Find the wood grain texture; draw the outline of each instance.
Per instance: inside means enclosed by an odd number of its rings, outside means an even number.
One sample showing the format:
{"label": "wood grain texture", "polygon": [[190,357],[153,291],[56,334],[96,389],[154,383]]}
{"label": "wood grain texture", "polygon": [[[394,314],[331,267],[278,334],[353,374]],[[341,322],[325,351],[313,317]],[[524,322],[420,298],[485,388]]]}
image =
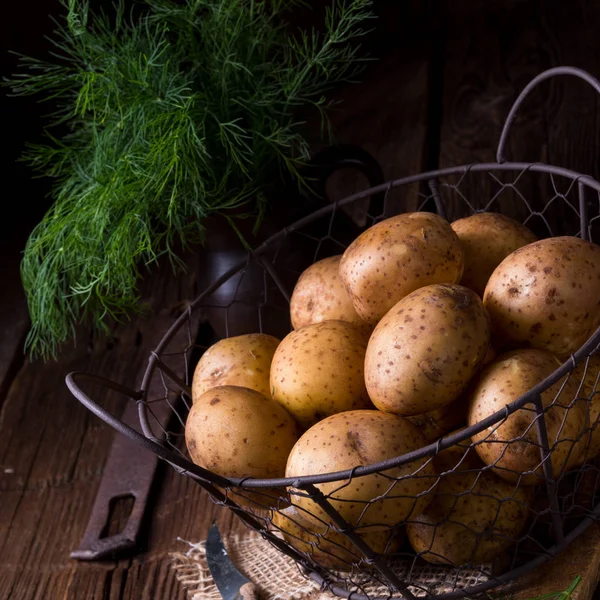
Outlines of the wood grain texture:
{"label": "wood grain texture", "polygon": [[[600,76],[600,54],[588,51],[595,46],[596,27],[600,14],[599,4],[583,0],[571,3],[552,0],[513,3],[493,2],[478,6],[477,10],[460,10],[466,2],[444,4],[449,7],[445,18],[447,40],[444,71],[443,120],[441,131],[440,167],[495,160],[496,147],[504,121],[512,104],[521,90],[535,75],[553,66],[574,65]],[[564,77],[545,82],[533,92],[522,107],[511,130],[506,150],[506,159],[522,161],[540,161],[599,176],[598,148],[600,100],[586,82]],[[550,178],[523,177],[516,186],[534,210],[540,211],[554,194]],[[477,176],[465,182],[463,189],[473,203],[481,207],[501,188],[491,177]],[[557,202],[545,216],[553,231],[578,232],[577,217],[567,203]],[[494,205],[494,209],[522,219],[530,214],[521,197],[509,188],[502,191]],[[528,222],[538,235],[549,235],[542,218],[536,216]],[[459,216],[461,201],[452,195],[449,200],[453,217]],[[556,179],[559,191],[564,192],[568,185],[564,179]],[[499,177],[504,181],[514,181],[515,173]]]}
{"label": "wood grain texture", "polygon": [[25,242],[25,236],[18,235],[15,237],[0,241],[0,255],[3,259],[0,263],[0,280],[2,284],[0,288],[0,306],[4,307],[0,314],[0,338],[2,342],[0,346],[0,409],[1,407],[10,383],[24,362],[24,345],[26,334],[29,328],[29,319],[24,291],[21,284],[19,267],[20,259],[20,250]]}
{"label": "wood grain texture", "polygon": [[[148,315],[114,327],[112,339],[80,337],[77,346],[66,349],[59,362],[25,362],[8,389],[0,416],[0,503],[4,509],[0,513],[0,566],[1,576],[0,598],[121,598],[126,585],[122,573],[115,578],[112,573],[123,569],[123,563],[113,562],[104,566],[79,564],[69,560],[69,553],[78,543],[84,530],[114,433],[76,401],[65,386],[64,377],[70,370],[81,370],[99,374],[134,388],[138,384],[149,355],[187,299],[197,294],[196,277],[197,251],[188,255],[188,271],[175,276],[169,264],[163,264],[147,277],[141,290],[148,303]],[[116,415],[123,409],[124,398],[94,389],[89,394]]]}
{"label": "wood grain texture", "polygon": [[[386,181],[422,171],[425,152],[426,118],[427,104],[422,100],[428,96],[428,56],[417,53],[414,48],[407,52],[396,50],[368,70],[361,84],[354,87],[344,88],[345,100],[333,115],[332,120],[336,137],[341,142],[361,145],[380,162]],[[415,210],[419,204],[418,187],[414,186],[403,190],[390,190],[389,195],[389,208],[391,212]],[[335,199],[340,199],[359,189],[364,189],[366,182],[350,178],[348,173],[342,173],[332,179],[331,196]]]}

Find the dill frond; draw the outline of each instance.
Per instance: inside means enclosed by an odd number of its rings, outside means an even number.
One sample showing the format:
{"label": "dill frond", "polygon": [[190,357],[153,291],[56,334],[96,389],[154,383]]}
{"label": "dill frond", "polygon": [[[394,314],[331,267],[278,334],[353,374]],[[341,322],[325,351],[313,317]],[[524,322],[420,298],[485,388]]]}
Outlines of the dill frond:
{"label": "dill frond", "polygon": [[33,356],[56,357],[61,344],[72,337],[78,323],[88,322],[105,331],[108,319],[119,319],[138,310],[140,269],[165,253],[177,266],[176,243],[202,240],[204,219],[212,214],[225,214],[241,207],[259,218],[265,211],[269,187],[284,173],[303,183],[299,168],[308,160],[308,146],[296,111],[308,107],[316,107],[326,121],[327,91],[336,83],[355,80],[363,65],[356,40],[365,34],[364,24],[372,17],[370,0],[335,1],[328,10],[323,32],[310,31],[292,35],[281,16],[300,2],[296,0],[255,1],[251,0],[147,0],[138,11],[127,12],[120,1],[110,14],[92,12],[87,0],[65,0],[66,17],[55,29],[52,61],[21,57],[21,70],[6,83],[15,95],[36,95],[57,107],[49,117],[47,143],[29,147],[25,158],[41,175],[54,178],[53,205],[28,238],[20,267],[32,324],[25,346]]}

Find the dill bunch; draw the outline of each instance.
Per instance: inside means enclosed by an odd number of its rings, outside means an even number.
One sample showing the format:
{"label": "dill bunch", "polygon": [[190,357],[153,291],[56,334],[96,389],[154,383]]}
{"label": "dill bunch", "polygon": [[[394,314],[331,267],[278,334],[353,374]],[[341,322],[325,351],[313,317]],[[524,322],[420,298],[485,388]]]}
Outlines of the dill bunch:
{"label": "dill bunch", "polygon": [[88,0],[66,0],[66,19],[57,25],[53,39],[55,50],[50,61],[21,56],[19,72],[6,83],[15,95],[38,95],[56,106],[48,121],[46,144],[29,146],[25,158],[41,175],[53,178],[52,206],[27,240],[20,268],[32,325],[25,344],[32,356],[56,357],[61,344],[73,337],[78,323],[87,322],[107,333],[109,321],[139,311],[138,284],[142,268],[166,253],[176,267],[180,263],[175,244],[202,241],[204,219],[210,215],[244,211],[259,220],[267,207],[268,191],[273,182],[290,176],[305,185],[298,168],[308,159],[308,147],[297,112],[310,107],[318,109],[326,123],[326,91],[337,82],[353,80],[363,66],[356,40],[366,33],[362,26],[371,16],[371,0],[335,1],[327,11],[323,29],[290,33],[282,16],[299,4],[298,0],[148,0],[129,12],[120,1],[109,14],[91,10]]}

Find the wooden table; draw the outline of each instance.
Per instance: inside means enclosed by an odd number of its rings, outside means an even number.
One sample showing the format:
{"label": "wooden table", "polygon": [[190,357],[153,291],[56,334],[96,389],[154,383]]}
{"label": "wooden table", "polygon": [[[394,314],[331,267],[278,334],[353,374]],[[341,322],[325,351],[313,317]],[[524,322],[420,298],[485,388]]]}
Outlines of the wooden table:
{"label": "wooden table", "polygon": [[[75,401],[63,383],[66,372],[84,369],[135,388],[151,349],[184,301],[197,294],[196,254],[188,254],[189,272],[174,276],[164,264],[143,281],[143,290],[153,314],[114,327],[112,341],[80,331],[76,346],[64,347],[58,362],[30,362],[21,351],[28,325],[27,312],[18,277],[19,253],[39,211],[30,216],[24,210],[14,233],[2,239],[3,275],[0,291],[0,519],[0,598],[5,600],[54,599],[182,599],[186,596],[169,566],[169,553],[180,548],[176,536],[195,541],[203,539],[214,516],[225,531],[238,527],[231,514],[215,508],[198,486],[163,465],[159,471],[139,551],[131,558],[100,563],[79,563],[68,558],[83,534],[114,433]],[[573,64],[600,76],[600,47],[598,40],[600,4],[590,1],[447,2],[443,4],[415,2],[411,8],[393,0],[376,4],[383,16],[369,45],[382,59],[370,65],[361,84],[336,91],[345,101],[333,118],[339,141],[361,144],[379,158],[388,179],[430,168],[491,160],[503,120],[514,98],[530,78],[550,65]],[[542,160],[600,177],[600,101],[583,83],[558,81],[546,84],[525,107],[513,130],[508,149],[511,158],[527,160]],[[524,596],[562,589],[578,574],[584,577],[580,597],[589,598],[595,586],[599,560],[595,547],[598,530],[595,526],[581,543],[531,582]],[[21,189],[34,191],[22,169],[12,174]],[[120,399],[108,398],[108,407],[118,411]],[[341,180],[336,181],[337,194],[346,191]]]}

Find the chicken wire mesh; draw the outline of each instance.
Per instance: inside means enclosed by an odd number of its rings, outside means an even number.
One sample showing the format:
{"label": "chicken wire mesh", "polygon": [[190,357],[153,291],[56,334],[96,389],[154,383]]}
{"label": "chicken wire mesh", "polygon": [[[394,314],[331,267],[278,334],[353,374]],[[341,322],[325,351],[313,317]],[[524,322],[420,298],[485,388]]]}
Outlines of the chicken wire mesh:
{"label": "chicken wire mesh", "polygon": [[[330,204],[277,233],[206,288],[173,325],[151,356],[140,391],[132,392],[114,383],[109,386],[130,396],[138,403],[141,433],[129,428],[89,399],[70,376],[69,386],[78,399],[119,431],[139,441],[205,488],[216,503],[229,507],[249,526],[295,560],[302,571],[338,595],[359,600],[425,597],[451,598],[478,593],[514,579],[562,550],[600,514],[600,469],[594,453],[600,395],[600,332],[596,332],[577,352],[526,393],[478,423],[467,427],[465,412],[456,411],[458,417],[428,445],[375,464],[361,463],[342,471],[276,479],[225,478],[192,463],[185,445],[184,428],[191,405],[191,380],[195,366],[206,346],[197,342],[200,322],[221,323],[215,339],[248,333],[265,332],[281,338],[290,332],[289,299],[296,280],[309,265],[326,257],[340,254],[361,231],[385,218],[404,211],[433,211],[451,221],[479,212],[499,212],[526,224],[540,239],[563,234],[600,242],[600,183],[579,173],[543,164],[501,162],[463,166],[398,179]],[[507,454],[516,449],[529,460],[527,470],[513,468]],[[573,430],[568,415],[580,410],[586,414],[585,425]],[[166,426],[156,411],[156,405],[168,403],[172,417]],[[517,436],[501,434],[517,417],[522,425]],[[365,420],[356,436],[367,435],[372,424]],[[479,456],[491,452],[494,458],[483,463]]]}

